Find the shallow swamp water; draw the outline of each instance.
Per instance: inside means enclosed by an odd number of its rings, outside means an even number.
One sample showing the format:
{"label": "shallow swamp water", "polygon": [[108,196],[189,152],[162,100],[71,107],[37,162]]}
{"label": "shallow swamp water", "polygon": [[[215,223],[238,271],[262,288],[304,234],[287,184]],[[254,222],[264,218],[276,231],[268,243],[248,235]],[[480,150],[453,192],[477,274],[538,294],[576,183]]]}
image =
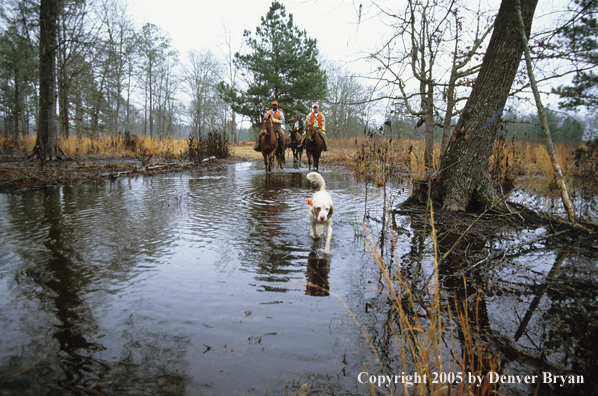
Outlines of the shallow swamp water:
{"label": "shallow swamp water", "polygon": [[[358,181],[340,167],[320,169],[335,203],[331,255],[323,254],[324,241],[310,238],[307,199],[314,191],[305,177],[307,168],[289,167],[266,175],[260,162],[234,162],[202,170],[150,177],[133,177],[95,183],[0,195],[0,395],[234,395],[291,395],[306,383],[314,394],[356,395],[371,394],[371,384],[362,384],[371,374],[411,372],[409,367],[402,367],[389,323],[395,319],[385,285],[370,248],[375,244],[392,268],[413,280],[414,287],[424,288],[433,271],[433,243],[421,227],[421,216],[394,211],[387,222],[384,207],[394,208],[409,195],[408,183],[397,181],[382,189]],[[506,223],[484,238],[470,237],[462,249],[470,259],[470,270],[455,271],[457,256],[449,256],[438,272],[447,301],[459,294],[477,302],[480,331],[501,355],[501,372],[507,375],[542,375],[546,372],[579,380],[576,384],[542,383],[530,384],[504,383],[501,394],[578,394],[595,394],[598,363],[598,244],[562,232],[557,241],[542,238],[557,231],[544,227],[510,229]],[[482,262],[489,252],[532,240],[492,261]],[[405,383],[382,388],[386,393],[406,394]],[[459,336],[459,331],[447,326],[447,338]],[[468,289],[463,288],[463,273],[467,278]]]}

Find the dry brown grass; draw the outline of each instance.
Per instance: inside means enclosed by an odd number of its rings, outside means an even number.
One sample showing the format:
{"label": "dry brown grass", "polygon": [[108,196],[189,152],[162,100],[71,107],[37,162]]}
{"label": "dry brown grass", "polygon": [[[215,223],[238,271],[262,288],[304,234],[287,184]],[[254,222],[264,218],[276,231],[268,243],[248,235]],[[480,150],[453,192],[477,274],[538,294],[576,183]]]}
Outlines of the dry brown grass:
{"label": "dry brown grass", "polygon": [[[322,153],[322,164],[331,163],[345,166],[359,174],[373,176],[377,183],[385,178],[387,173],[396,171],[407,172],[413,177],[420,178],[425,175],[423,152],[424,152],[423,140],[391,140],[360,137],[362,138],[329,139],[330,151]],[[109,158],[133,158],[142,156],[155,158],[182,159],[187,151],[188,143],[187,139],[163,139],[144,137],[131,139],[120,135],[95,138],[83,137],[71,137],[67,139],[60,139],[59,144],[62,150],[70,156],[87,155],[96,155]],[[520,177],[525,176],[547,180],[541,182],[547,185],[554,177],[551,161],[544,144],[538,143],[515,141],[502,146],[495,154],[502,157],[497,163],[493,157],[490,162],[500,167],[499,171]],[[587,178],[596,178],[594,165],[581,163],[593,160],[593,150],[597,150],[584,144],[575,146],[559,142],[555,147],[565,177],[569,179],[576,176]],[[35,135],[16,140],[0,135],[0,149],[8,147],[24,154],[31,154],[35,141]],[[244,142],[230,145],[232,157],[254,161],[262,161],[261,153],[253,151],[254,142]],[[440,156],[440,147],[435,143],[434,152],[434,161],[435,169],[439,166]],[[587,154],[581,157],[575,155],[581,151]],[[308,161],[303,152],[303,163]],[[289,150],[288,158],[292,157]]]}
{"label": "dry brown grass", "polygon": [[[468,299],[453,299],[440,291],[436,255],[434,259],[436,269],[433,284],[429,289],[429,296],[418,295],[410,288],[410,280],[405,278],[401,271],[390,272],[376,244],[366,228],[366,243],[375,260],[381,275],[381,281],[384,285],[379,292],[385,295],[393,313],[386,325],[391,333],[397,350],[397,367],[392,367],[397,372],[387,372],[388,366],[384,363],[376,344],[370,337],[368,329],[360,324],[354,314],[348,310],[368,342],[378,364],[377,368],[369,366],[366,370],[377,379],[379,375],[393,377],[399,373],[425,375],[427,379],[426,383],[413,381],[409,384],[399,382],[390,389],[386,384],[369,384],[364,385],[371,395],[470,395],[483,396],[497,394],[499,385],[489,383],[488,377],[484,378],[488,372],[500,372],[498,356],[490,344],[483,340],[476,324],[478,316],[478,303],[468,307]],[[484,379],[479,386],[468,381],[470,374]],[[432,220],[431,221],[434,246],[438,246]],[[422,311],[422,303],[425,307]]]}
{"label": "dry brown grass", "polygon": [[0,135],[0,150],[4,151],[24,153],[28,153],[32,152],[36,140],[36,136],[19,137],[15,142],[15,139],[11,137],[4,135]]}
{"label": "dry brown grass", "polygon": [[[108,158],[126,158],[137,157],[139,150],[147,150],[148,154],[156,158],[161,158],[174,157],[179,158],[183,156],[187,148],[187,140],[148,138],[150,137],[135,138],[133,142],[120,135],[118,136],[103,136],[98,138],[80,137],[71,136],[67,139],[59,138],[59,146],[64,153],[70,156],[84,155],[96,155]],[[27,154],[32,152],[36,140],[36,136],[28,136],[24,138],[19,138],[16,143],[12,139],[5,136],[0,136],[0,147],[12,146],[17,148],[22,153]]]}
{"label": "dry brown grass", "polygon": [[[542,175],[550,177],[554,177],[554,173],[550,158],[545,145],[544,144],[524,142],[518,142],[517,145],[526,147],[524,151],[533,153],[529,157],[525,155],[522,160],[524,168],[524,173],[528,175]],[[562,170],[565,176],[570,175],[574,172],[572,157],[576,147],[567,143],[556,143],[555,148],[556,154]]]}
{"label": "dry brown grass", "polygon": [[132,140],[120,135],[118,136],[93,138],[83,137],[70,137],[67,139],[61,139],[59,145],[64,152],[68,155],[98,155],[110,158],[126,158],[137,157],[141,151],[145,151],[145,154],[157,158],[182,158],[187,148],[187,141],[174,139],[170,138],[164,139],[144,137]]}
{"label": "dry brown grass", "polygon": [[262,154],[253,150],[255,143],[251,142],[242,142],[231,146],[232,150],[232,155],[238,157],[249,160],[263,160]]}
{"label": "dry brown grass", "polygon": [[[399,172],[403,174],[409,174],[413,177],[423,178],[425,174],[423,141],[415,140],[391,140],[376,138],[365,138],[337,139],[330,139],[331,152],[327,153],[331,162],[341,163],[357,173],[358,178],[370,178],[379,186],[383,185],[389,174]],[[440,145],[436,144],[434,148],[434,166],[438,168],[440,160]]]}

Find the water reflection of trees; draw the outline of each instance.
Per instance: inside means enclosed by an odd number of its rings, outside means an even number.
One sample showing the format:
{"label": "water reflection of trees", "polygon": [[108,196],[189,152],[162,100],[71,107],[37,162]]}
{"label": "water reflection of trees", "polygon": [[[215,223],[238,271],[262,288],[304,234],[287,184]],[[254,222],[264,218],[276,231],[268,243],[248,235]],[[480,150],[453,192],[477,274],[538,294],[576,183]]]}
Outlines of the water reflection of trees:
{"label": "water reflection of trees", "polygon": [[546,276],[529,285],[530,294],[533,298],[527,307],[514,336],[516,349],[511,348],[506,354],[506,359],[515,363],[520,357],[534,357],[530,363],[538,367],[538,372],[545,371],[558,375],[583,375],[586,383],[571,385],[541,384],[538,391],[542,394],[554,394],[573,393],[579,395],[595,394],[598,382],[595,376],[598,371],[598,319],[595,314],[598,309],[598,293],[596,286],[598,280],[595,263],[591,250],[579,249],[583,242],[576,246],[570,243],[554,247],[556,254],[552,267]]}
{"label": "water reflection of trees", "polygon": [[[38,301],[43,312],[50,313],[48,323],[37,323],[26,330],[30,338],[28,346],[22,345],[23,354],[10,357],[9,366],[0,367],[0,387],[11,394],[27,395],[104,394],[133,394],[146,393],[183,394],[188,383],[185,373],[183,360],[189,341],[182,337],[175,337],[155,331],[128,333],[121,335],[126,340],[119,358],[108,360],[97,357],[106,349],[98,335],[98,327],[91,309],[90,294],[98,288],[97,281],[107,281],[94,276],[94,266],[84,258],[87,252],[82,252],[79,237],[82,230],[69,221],[80,213],[81,207],[73,204],[73,195],[77,194],[69,187],[47,189],[41,194],[26,194],[24,200],[28,210],[15,210],[14,231],[23,233],[20,240],[28,240],[27,232],[33,231],[35,235],[31,242],[41,241],[43,249],[25,250],[23,262],[27,267],[20,270],[16,279],[23,293],[27,294],[30,301]],[[29,228],[16,226],[24,222],[35,226]],[[84,206],[90,203],[83,199],[77,204]],[[39,287],[25,287],[32,282]],[[110,272],[102,271],[104,275],[110,277]]]}
{"label": "water reflection of trees", "polygon": [[[565,386],[559,390],[579,394],[591,394],[597,384],[594,377],[598,367],[598,322],[594,314],[598,304],[596,267],[583,265],[582,262],[595,262],[595,252],[580,260],[572,255],[568,244],[554,241],[527,246],[493,260],[483,260],[489,256],[489,247],[503,244],[505,235],[516,235],[525,227],[498,225],[495,219],[481,222],[479,227],[467,228],[472,219],[455,220],[439,216],[435,223],[440,263],[438,270],[438,278],[443,294],[445,321],[453,323],[445,328],[446,353],[462,364],[461,369],[485,374],[489,371],[497,371],[515,375],[528,374],[542,375],[545,370],[557,375],[583,375],[587,383]],[[379,249],[386,249],[385,265],[398,276],[409,282],[417,303],[415,309],[408,303],[401,305],[408,317],[426,316],[429,288],[434,282],[433,274],[431,229],[422,212],[397,221],[397,213],[391,215],[390,224],[395,236],[392,242],[378,244]],[[378,299],[365,304],[375,308],[365,318],[372,343],[378,354],[376,358],[381,370],[387,373],[408,372],[409,367],[403,367],[394,342],[397,333],[398,313],[388,297],[388,287],[381,282]],[[524,263],[528,270],[534,271],[534,253],[538,251],[556,252],[553,266],[543,279],[527,279],[514,287],[515,280],[504,275],[514,273],[514,259]],[[521,295],[530,296],[531,302],[522,310],[516,304],[516,316],[505,316],[496,306],[510,305],[512,301],[521,301]],[[557,387],[540,384],[541,394],[559,394]],[[459,356],[450,351],[450,339],[456,339],[461,349]],[[465,345],[472,343],[485,346],[472,352]],[[408,222],[411,230],[396,224]],[[457,320],[459,312],[466,321]],[[500,328],[492,328],[495,323],[500,323]],[[535,389],[529,388],[530,395]]]}
{"label": "water reflection of trees", "polygon": [[251,262],[248,263],[257,274],[256,279],[264,283],[260,286],[267,291],[284,292],[288,291],[287,286],[288,281],[303,271],[303,264],[298,259],[297,243],[295,239],[299,236],[300,230],[295,235],[286,229],[289,225],[285,217],[291,207],[298,205],[306,206],[306,202],[290,202],[290,191],[300,189],[304,183],[303,174],[294,172],[288,173],[276,173],[261,174],[254,176],[251,181],[251,190],[248,197],[250,221],[252,225],[248,233],[239,236],[246,238],[245,246]]}

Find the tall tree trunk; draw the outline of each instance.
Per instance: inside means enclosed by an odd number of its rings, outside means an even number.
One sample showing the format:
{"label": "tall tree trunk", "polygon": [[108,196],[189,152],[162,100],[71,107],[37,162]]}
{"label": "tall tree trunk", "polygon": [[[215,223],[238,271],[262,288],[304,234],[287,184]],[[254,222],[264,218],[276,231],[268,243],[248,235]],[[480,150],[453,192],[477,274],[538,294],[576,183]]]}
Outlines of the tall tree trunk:
{"label": "tall tree trunk", "polygon": [[132,72],[132,68],[130,64],[129,63],[128,70],[127,92],[126,107],[125,128],[125,132],[130,132],[130,102],[131,86]]}
{"label": "tall tree trunk", "polygon": [[19,139],[18,138],[19,132],[19,113],[23,110],[20,108],[19,93],[19,85],[18,70],[16,66],[14,70],[15,90],[15,110],[14,114],[15,140]]}
{"label": "tall tree trunk", "polygon": [[121,105],[121,95],[122,85],[120,77],[120,71],[119,74],[119,78],[117,82],[116,93],[116,105],[113,118],[113,130],[115,135],[119,133],[120,128],[119,127],[119,121],[120,117],[119,116]]}
{"label": "tall tree trunk", "polygon": [[443,122],[443,131],[441,147],[441,153],[443,153],[448,145],[451,136],[450,131],[451,124],[453,112],[456,104],[455,87],[456,82],[457,78],[457,72],[454,65],[449,82],[448,87],[446,94],[447,98],[447,102],[446,115]]}
{"label": "tall tree trunk", "polygon": [[[69,85],[66,67],[66,48],[64,45],[57,53],[59,62],[58,73],[57,72],[58,80],[58,103],[60,127],[60,135],[67,140],[70,134],[69,127],[69,108],[68,97]],[[66,42],[66,28],[64,18],[61,17],[62,27],[58,33],[62,42]]]}
{"label": "tall tree trunk", "polygon": [[22,133],[23,137],[25,137],[29,135],[29,112],[23,101],[23,112],[21,113],[22,117],[22,129],[23,127]]}
{"label": "tall tree trunk", "polygon": [[59,116],[61,129],[60,134],[64,139],[68,139],[70,134],[69,113],[68,93],[69,89],[68,84],[64,75],[60,76],[60,81],[58,85],[59,89],[59,93],[58,97],[59,101]]}
{"label": "tall tree trunk", "polygon": [[153,102],[152,81],[152,65],[150,61],[149,68],[149,120],[150,138],[153,138]]}
{"label": "tall tree trunk", "polygon": [[55,97],[55,60],[58,6],[57,0],[40,0],[40,65],[39,70],[40,76],[39,91],[39,112],[37,138],[33,153],[40,159],[43,165],[43,161],[59,158],[59,153],[57,137]]}
{"label": "tall tree trunk", "polygon": [[236,132],[236,115],[234,111],[235,110],[231,110],[231,118],[230,123],[231,131],[231,135],[233,138],[234,143],[238,143],[238,136]]}
{"label": "tall tree trunk", "polygon": [[426,170],[433,170],[433,150],[434,144],[433,133],[435,125],[434,121],[433,88],[434,90],[433,84],[429,83],[427,85],[427,90],[422,104],[422,108],[424,111],[425,128],[424,139],[424,162]]}
{"label": "tall tree trunk", "polygon": [[75,126],[76,136],[79,137],[83,136],[84,125],[83,122],[83,109],[82,100],[81,89],[77,89],[75,96]]}
{"label": "tall tree trunk", "polygon": [[[491,185],[488,171],[489,161],[494,143],[497,138],[503,110],[523,54],[523,48],[517,20],[517,0],[503,0],[495,24],[495,28],[477,79],[461,116],[454,130],[446,151],[442,154],[440,172],[434,181],[433,198],[441,203],[446,210],[463,211],[491,205],[495,203],[495,198],[491,191]],[[537,0],[522,0],[522,13],[525,25],[526,35],[529,37]]]}
{"label": "tall tree trunk", "polygon": [[103,71],[102,77],[100,81],[99,91],[95,92],[94,103],[92,113],[91,132],[97,137],[99,137],[99,124],[100,114],[102,103],[104,87],[106,78],[106,74],[108,73],[107,67]]}

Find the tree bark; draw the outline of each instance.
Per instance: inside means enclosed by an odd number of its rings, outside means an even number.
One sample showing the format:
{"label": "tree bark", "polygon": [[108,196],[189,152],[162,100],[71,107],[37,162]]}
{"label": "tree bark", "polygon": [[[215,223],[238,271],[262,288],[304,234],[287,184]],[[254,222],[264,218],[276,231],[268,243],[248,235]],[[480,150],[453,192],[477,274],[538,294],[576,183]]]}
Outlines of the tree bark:
{"label": "tree bark", "polygon": [[76,136],[79,137],[83,136],[84,126],[83,117],[84,117],[82,100],[81,87],[75,92],[75,126]]}
{"label": "tree bark", "polygon": [[64,75],[61,75],[59,85],[58,83],[59,95],[58,93],[59,101],[59,110],[60,130],[60,134],[64,139],[68,139],[70,135],[69,112],[69,105],[70,105],[68,97],[69,97],[69,83]]}
{"label": "tree bark", "polygon": [[97,138],[100,134],[100,130],[99,125],[101,108],[104,95],[104,90],[106,79],[108,72],[108,67],[106,66],[103,71],[98,91],[94,92],[94,97],[91,124],[91,131],[93,135]]}
{"label": "tree bark", "polygon": [[[57,76],[58,78],[58,101],[60,128],[59,134],[65,139],[68,139],[70,134],[69,115],[69,104],[68,99],[70,86],[66,69],[66,60],[67,56],[66,51],[66,47],[63,45],[57,53],[59,63]],[[60,36],[60,42],[66,42],[66,29],[64,17],[60,18],[63,27],[56,33]]]}
{"label": "tree bark", "polygon": [[[434,181],[433,199],[441,203],[444,209],[456,211],[476,210],[482,207],[487,207],[496,203],[496,198],[492,192],[488,169],[494,143],[498,135],[502,113],[523,54],[523,45],[519,31],[516,0],[503,0],[495,22],[495,28],[477,79],[445,152],[442,154],[440,170]],[[529,36],[537,0],[522,0],[522,14],[525,25],[526,36]]]}
{"label": "tree bark", "polygon": [[153,100],[152,79],[152,66],[151,61],[150,59],[149,68],[149,118],[150,138],[153,138]]}
{"label": "tree bark", "polygon": [[56,42],[57,26],[58,4],[57,0],[40,0],[40,64],[39,71],[40,75],[39,92],[39,112],[37,138],[34,150],[34,155],[38,157],[42,163],[46,160],[51,160],[59,158],[59,153],[57,137],[56,112],[55,101],[55,74],[56,64],[55,55],[57,46]]}
{"label": "tree bark", "polygon": [[18,138],[19,132],[19,113],[23,110],[20,106],[19,93],[19,76],[18,69],[16,66],[14,69],[15,92],[15,99],[14,124],[14,128],[15,142]]}
{"label": "tree bark", "polygon": [[426,87],[427,88],[422,105],[422,109],[424,113],[423,117],[425,121],[424,144],[424,162],[426,171],[431,171],[434,167],[434,159],[433,155],[434,143],[433,133],[435,125],[434,120],[433,92],[434,88],[432,84],[428,83]]}

